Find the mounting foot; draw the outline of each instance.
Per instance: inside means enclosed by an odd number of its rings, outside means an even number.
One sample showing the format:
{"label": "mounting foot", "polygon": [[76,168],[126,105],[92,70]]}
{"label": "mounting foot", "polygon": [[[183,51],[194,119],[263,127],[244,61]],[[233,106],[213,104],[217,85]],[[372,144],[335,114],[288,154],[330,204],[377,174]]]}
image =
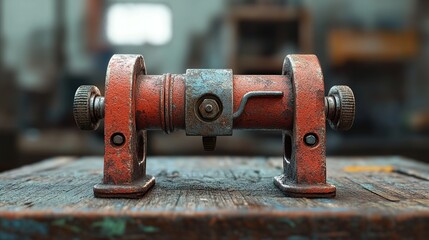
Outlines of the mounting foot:
{"label": "mounting foot", "polygon": [[93,189],[95,197],[106,198],[141,198],[155,183],[155,178],[149,174],[145,176],[136,180],[132,183],[128,184],[106,184],[102,183],[95,185]]}
{"label": "mounting foot", "polygon": [[327,183],[323,184],[297,184],[290,181],[288,179],[284,174],[274,177],[274,183],[286,196],[291,197],[295,197],[318,198],[332,198],[336,196],[336,187],[333,185]]}

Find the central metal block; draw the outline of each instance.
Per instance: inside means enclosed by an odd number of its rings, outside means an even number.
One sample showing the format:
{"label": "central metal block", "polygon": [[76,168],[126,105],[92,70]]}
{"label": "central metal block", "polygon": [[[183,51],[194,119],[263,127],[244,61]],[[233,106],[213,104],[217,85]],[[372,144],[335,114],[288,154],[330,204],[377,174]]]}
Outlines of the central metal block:
{"label": "central metal block", "polygon": [[[185,127],[186,135],[195,136],[211,136],[232,135],[233,125],[233,74],[231,69],[188,69],[185,76],[186,80]],[[205,99],[213,99],[219,103],[220,113],[215,119],[208,120],[203,118],[199,112],[199,106]]]}

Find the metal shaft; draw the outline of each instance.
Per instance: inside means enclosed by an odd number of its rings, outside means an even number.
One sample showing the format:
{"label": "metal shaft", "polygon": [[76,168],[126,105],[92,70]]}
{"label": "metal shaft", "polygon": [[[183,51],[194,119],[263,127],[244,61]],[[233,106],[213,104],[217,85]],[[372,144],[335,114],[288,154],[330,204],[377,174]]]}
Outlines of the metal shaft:
{"label": "metal shaft", "polygon": [[[249,98],[243,109],[243,113],[234,119],[234,129],[247,129],[262,130],[269,129],[278,130],[291,128],[293,112],[293,99],[291,83],[287,76],[281,75],[234,75],[233,80],[233,102],[234,112],[238,111],[244,97],[250,92],[281,92],[283,96],[274,95],[263,97],[259,97]],[[158,130],[163,130],[166,132],[185,128],[185,75],[181,74],[166,74],[162,75],[142,75],[137,78],[136,103],[136,124],[139,129]]]}
{"label": "metal shaft", "polygon": [[[271,130],[286,130],[291,129],[293,112],[293,99],[290,81],[286,75],[235,75],[233,79],[234,83],[233,96],[234,116],[234,129]],[[141,75],[137,77],[136,104],[135,108],[136,114],[136,124],[139,129],[154,130],[162,130],[169,133],[177,129],[185,129],[185,76],[181,74],[165,74],[163,75]],[[354,118],[354,98],[352,90],[346,86],[334,86],[324,99],[325,107],[325,116],[332,128],[336,130],[347,130],[352,126]],[[87,108],[79,118],[85,120],[82,129],[93,129],[104,116],[105,106],[104,97],[100,96],[97,88],[93,86],[82,86],[76,93],[81,99],[88,98],[88,100],[81,101],[84,105],[77,106],[81,109]],[[209,99],[202,102],[197,111],[202,118],[209,120],[215,117],[221,109],[214,100]],[[89,89],[95,89],[98,93],[87,92]]]}

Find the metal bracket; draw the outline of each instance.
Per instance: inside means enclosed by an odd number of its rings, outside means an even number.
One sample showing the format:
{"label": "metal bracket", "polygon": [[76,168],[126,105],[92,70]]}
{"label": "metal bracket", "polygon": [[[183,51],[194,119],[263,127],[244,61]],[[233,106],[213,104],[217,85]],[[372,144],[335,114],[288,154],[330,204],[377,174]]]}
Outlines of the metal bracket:
{"label": "metal bracket", "polygon": [[136,79],[139,74],[146,74],[143,56],[133,55],[114,55],[109,62],[106,79],[105,110],[105,140],[104,173],[103,182],[94,186],[93,190],[96,197],[113,197],[138,198],[144,195],[155,183],[155,177],[146,174],[146,149],[147,139],[145,130],[137,130],[135,120],[135,91]]}
{"label": "metal bracket", "polygon": [[[185,127],[186,134],[192,136],[211,136],[232,135],[233,125],[233,74],[231,69],[188,69],[185,76],[186,80]],[[198,114],[199,106],[204,99],[212,99],[219,103],[220,112],[215,119],[208,120],[203,118]]]}
{"label": "metal bracket", "polygon": [[292,131],[287,131],[283,133],[283,141],[285,153],[283,160],[284,173],[274,178],[274,184],[287,195],[293,197],[334,197],[336,192],[336,187],[326,182],[326,143],[325,139],[326,131],[325,127],[326,123],[325,114],[324,88],[323,77],[317,57],[313,55],[288,55],[285,59],[283,67],[283,74],[289,76],[293,85],[294,93],[294,112],[293,127]]}

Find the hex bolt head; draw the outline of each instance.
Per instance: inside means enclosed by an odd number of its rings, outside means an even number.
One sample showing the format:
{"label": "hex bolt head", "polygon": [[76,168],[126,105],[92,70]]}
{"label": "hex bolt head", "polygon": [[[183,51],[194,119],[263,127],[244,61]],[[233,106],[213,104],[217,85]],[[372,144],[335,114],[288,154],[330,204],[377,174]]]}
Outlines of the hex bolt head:
{"label": "hex bolt head", "polygon": [[207,98],[201,102],[201,103],[198,108],[199,114],[202,119],[207,120],[212,120],[216,119],[219,115],[220,111],[220,109],[219,105],[215,99]]}
{"label": "hex bolt head", "polygon": [[124,144],[125,140],[125,138],[123,134],[119,133],[114,133],[111,138],[112,143],[117,146],[120,146]]}
{"label": "hex bolt head", "polygon": [[304,141],[306,144],[306,145],[310,146],[314,146],[317,142],[317,136],[311,133],[306,135],[305,134]]}
{"label": "hex bolt head", "polygon": [[210,113],[213,111],[213,106],[211,104],[207,104],[205,107],[205,112]]}

